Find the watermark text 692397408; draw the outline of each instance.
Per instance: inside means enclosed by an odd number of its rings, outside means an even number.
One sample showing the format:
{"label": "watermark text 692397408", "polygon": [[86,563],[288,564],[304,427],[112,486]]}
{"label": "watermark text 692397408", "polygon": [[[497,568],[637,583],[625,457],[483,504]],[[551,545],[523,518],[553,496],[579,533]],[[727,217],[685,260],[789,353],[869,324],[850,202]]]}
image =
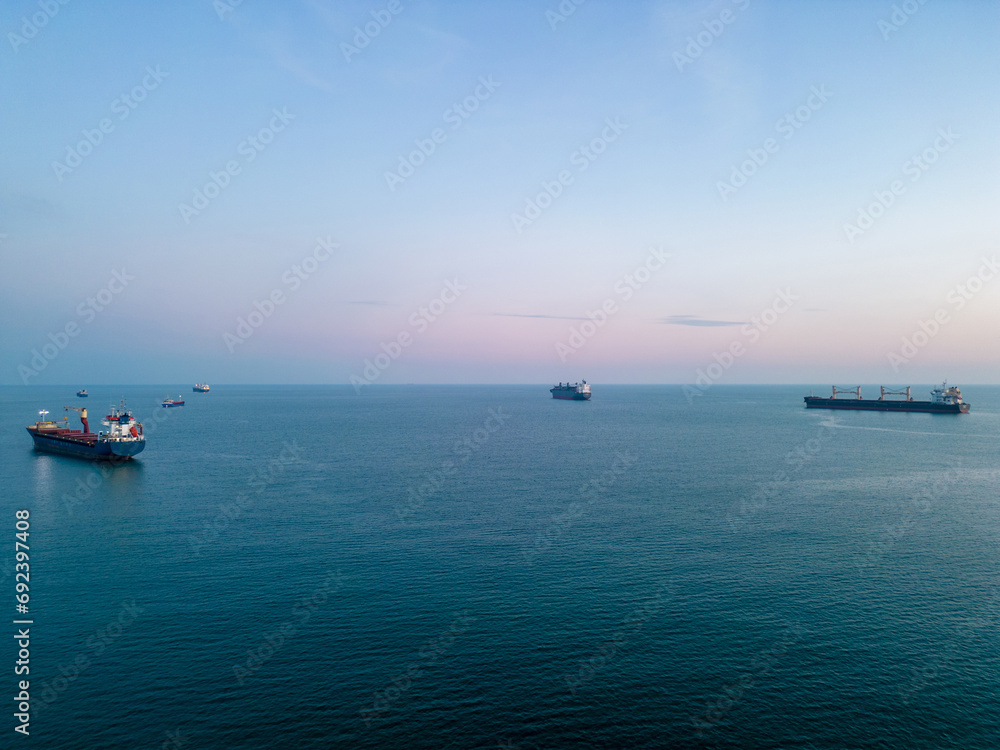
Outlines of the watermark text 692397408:
{"label": "watermark text 692397408", "polygon": [[[14,667],[15,676],[30,676],[31,625],[33,621],[29,616],[30,590],[30,573],[29,546],[30,510],[20,509],[15,512],[15,557],[16,561],[15,594],[17,616],[12,623],[19,628],[15,636],[18,652]],[[20,679],[16,685],[20,691],[15,698],[15,718],[18,723],[14,730],[26,736],[30,734],[31,704],[30,679]]]}

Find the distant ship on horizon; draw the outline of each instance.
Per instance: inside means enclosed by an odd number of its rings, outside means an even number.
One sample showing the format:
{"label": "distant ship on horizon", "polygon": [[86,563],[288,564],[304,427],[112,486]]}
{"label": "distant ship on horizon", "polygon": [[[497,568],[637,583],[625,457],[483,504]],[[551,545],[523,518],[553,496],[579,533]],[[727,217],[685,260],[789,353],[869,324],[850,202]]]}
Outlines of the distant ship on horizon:
{"label": "distant ship on horizon", "polygon": [[560,383],[550,389],[550,392],[555,399],[568,400],[589,400],[591,397],[591,388],[584,379],[581,383],[568,384]]}
{"label": "distant ship on horizon", "polygon": [[201,383],[193,385],[193,392],[209,392],[210,389],[208,384]]}
{"label": "distant ship on horizon", "polygon": [[[971,405],[964,402],[959,388],[947,386],[946,382],[932,390],[930,401],[916,401],[911,396],[911,389],[909,385],[904,391],[891,391],[882,386],[880,398],[876,399],[862,399],[860,386],[847,389],[839,389],[834,385],[831,398],[811,396],[804,397],[806,408],[813,408],[938,413],[968,413]],[[890,399],[886,396],[903,396],[903,399]],[[849,395],[846,399],[837,397]]]}

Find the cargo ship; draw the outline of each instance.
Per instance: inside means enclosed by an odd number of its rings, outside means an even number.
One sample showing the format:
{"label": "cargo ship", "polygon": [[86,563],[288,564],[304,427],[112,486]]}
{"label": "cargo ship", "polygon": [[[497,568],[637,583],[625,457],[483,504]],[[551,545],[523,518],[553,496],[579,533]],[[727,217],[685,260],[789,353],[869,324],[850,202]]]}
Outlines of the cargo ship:
{"label": "cargo ship", "polygon": [[101,423],[109,429],[90,433],[86,408],[64,406],[64,410],[73,410],[79,412],[83,430],[69,430],[66,419],[61,422],[45,421],[44,417],[50,412],[43,410],[39,412],[40,420],[26,428],[33,438],[35,449],[55,453],[97,460],[127,460],[143,451],[145,444],[142,425],[134,418],[122,399],[118,406],[113,406]]}
{"label": "cargo ship", "polygon": [[88,397],[89,395],[88,391],[85,389],[80,389],[76,394],[77,397]]}
{"label": "cargo ship", "polygon": [[178,399],[165,398],[161,403],[161,406],[165,408],[183,406],[185,402],[179,394]]}
{"label": "cargo ship", "polygon": [[208,384],[196,384],[192,387],[194,392],[209,392],[210,389]]}
{"label": "cargo ship", "polygon": [[[831,398],[811,396],[803,397],[807,408],[866,410],[903,412],[947,413],[962,414],[969,412],[970,404],[964,402],[959,387],[949,387],[944,383],[932,390],[930,401],[916,401],[911,396],[911,387],[901,391],[889,391],[883,385],[879,399],[866,399],[861,396],[861,386],[841,390],[834,386]],[[903,398],[890,398],[894,396]]]}
{"label": "cargo ship", "polygon": [[554,399],[573,400],[589,400],[591,397],[591,389],[585,380],[580,383],[568,384],[570,383],[560,383],[549,390]]}

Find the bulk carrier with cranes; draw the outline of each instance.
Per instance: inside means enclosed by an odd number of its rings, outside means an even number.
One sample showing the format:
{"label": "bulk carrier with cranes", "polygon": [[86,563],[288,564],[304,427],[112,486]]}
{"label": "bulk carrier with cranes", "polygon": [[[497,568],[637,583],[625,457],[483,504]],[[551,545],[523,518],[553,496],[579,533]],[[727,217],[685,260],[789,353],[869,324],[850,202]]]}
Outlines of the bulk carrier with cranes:
{"label": "bulk carrier with cranes", "polygon": [[959,388],[947,386],[946,382],[932,390],[930,401],[916,401],[911,396],[911,387],[898,391],[887,390],[883,385],[879,399],[862,399],[860,386],[840,390],[834,385],[831,399],[811,395],[803,398],[807,408],[812,408],[906,412],[945,413],[963,414],[969,412],[970,404],[964,402]]}

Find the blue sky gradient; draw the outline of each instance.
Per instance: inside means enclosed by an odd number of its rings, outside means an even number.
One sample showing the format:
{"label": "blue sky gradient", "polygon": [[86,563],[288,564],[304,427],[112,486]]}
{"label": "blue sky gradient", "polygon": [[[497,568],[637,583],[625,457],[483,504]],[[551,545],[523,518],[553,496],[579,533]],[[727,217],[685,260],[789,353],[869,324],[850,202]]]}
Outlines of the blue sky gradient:
{"label": "blue sky gradient", "polygon": [[[5,136],[0,155],[0,331],[3,384],[189,383],[349,383],[404,333],[411,339],[369,382],[543,382],[690,383],[736,341],[746,345],[718,383],[997,382],[1000,284],[991,268],[998,250],[1000,6],[984,2],[730,2],[321,2],[35,3],[16,0],[0,13],[0,114]],[[123,270],[132,279],[92,316],[78,312]],[[793,298],[766,329],[751,323],[783,293]],[[359,28],[391,18],[364,47],[345,55]],[[284,299],[255,328],[246,320],[276,289]],[[104,121],[106,131],[76,167],[70,153]],[[213,176],[225,185],[195,213],[185,210]],[[599,324],[587,321],[609,300],[614,308]],[[73,323],[80,329],[59,348],[60,332]],[[654,247],[670,258],[649,270]],[[529,223],[529,202],[548,204]],[[858,212],[880,214],[863,229]],[[400,160],[418,163],[402,180]]]}

